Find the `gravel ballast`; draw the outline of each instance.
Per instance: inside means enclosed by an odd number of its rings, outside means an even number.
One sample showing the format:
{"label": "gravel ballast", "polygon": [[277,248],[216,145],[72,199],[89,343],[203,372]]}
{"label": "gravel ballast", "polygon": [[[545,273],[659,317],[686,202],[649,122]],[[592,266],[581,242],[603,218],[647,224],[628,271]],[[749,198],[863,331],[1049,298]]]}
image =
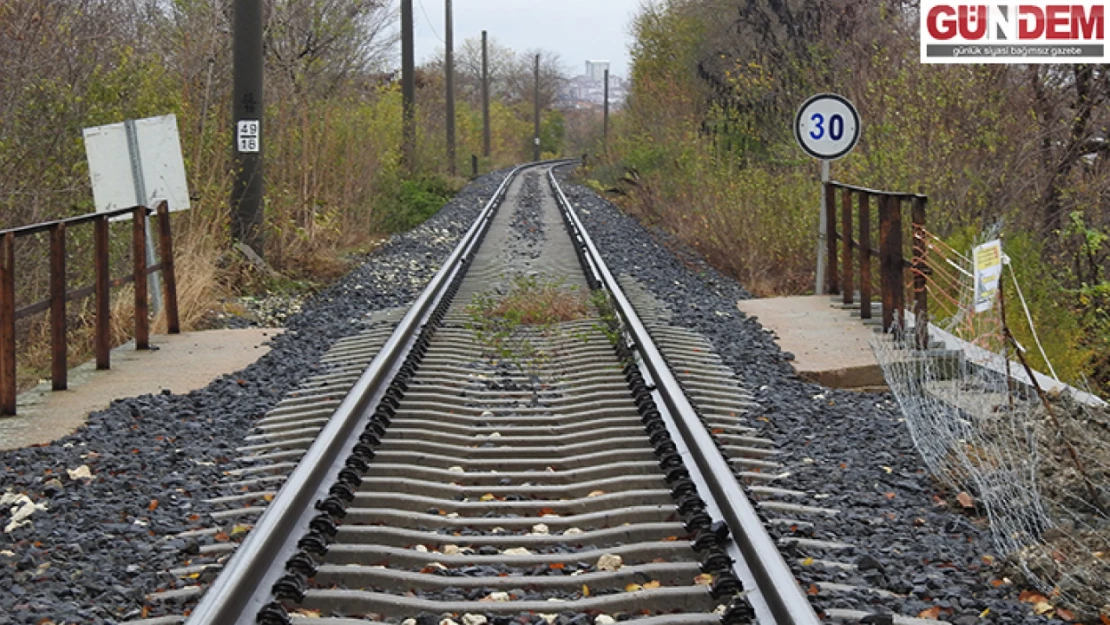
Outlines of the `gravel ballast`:
{"label": "gravel ballast", "polygon": [[[116,401],[106,410],[92,414],[86,427],[49,445],[0,453],[0,495],[25,496],[35,508],[24,525],[0,533],[0,624],[103,624],[138,618],[146,594],[164,587],[164,571],[181,564],[180,541],[170,540],[177,533],[205,525],[206,498],[220,495],[217,484],[254,422],[304,378],[320,371],[319,357],[338,339],[359,331],[368,312],[404,305],[415,298],[495,191],[507,172],[498,172],[478,179],[420,227],[394,237],[374,252],[363,265],[304,304],[302,311],[289,317],[285,333],[273,341],[271,352],[241,372],[219,378],[206,388],[183,395],[149,395]],[[28,505],[24,499],[21,504],[0,506],[0,528],[8,526],[15,511]]]}
{"label": "gravel ballast", "polygon": [[[164,570],[181,564],[178,542],[169,537],[205,523],[188,521],[192,514],[204,518],[204,498],[220,495],[219,480],[253,423],[304,378],[319,371],[318,358],[334,341],[358,331],[366,313],[411,302],[506,175],[502,172],[478,179],[425,224],[384,244],[359,268],[305,304],[286,324],[287,331],[273,342],[273,350],[253,365],[190,394],[145,396],[122,400],[91,416],[88,427],[46,446],[0,453],[0,493],[24,494],[36,508],[25,525],[0,534],[0,624],[101,624],[139,617],[144,596],[164,586]],[[813,567],[795,567],[803,584],[840,575],[840,583],[882,588],[907,598],[822,594],[813,598],[818,608],[847,608],[912,615],[937,606],[947,611],[940,617],[953,622],[1048,623],[1015,599],[1018,588],[990,584],[998,576],[983,559],[992,553],[988,531],[977,521],[941,505],[890,395],[834,391],[799,380],[769,334],[736,310],[735,301],[751,297],[739,284],[713,270],[666,237],[651,232],[584,187],[566,185],[568,196],[615,274],[628,273],[653,290],[674,312],[674,322],[704,334],[764,407],[753,423],[776,441],[790,476],[775,485],[829,495],[817,504],[842,510],[837,522],[820,522],[815,537],[853,543],[856,551],[833,558],[854,561],[860,570],[831,574]],[[0,506],[0,529],[10,523],[13,506]],[[526,220],[514,225],[526,231],[535,226]],[[90,477],[68,473],[87,466]]]}
{"label": "gravel ballast", "polygon": [[[763,408],[749,423],[776,442],[788,476],[773,485],[820,495],[815,505],[839,509],[841,514],[832,521],[817,521],[815,533],[798,527],[796,536],[851,543],[856,548],[845,554],[809,554],[800,549],[788,549],[785,555],[805,589],[818,580],[881,589],[900,596],[881,596],[870,592],[829,594],[822,592],[811,598],[818,610],[837,608],[915,616],[939,606],[937,618],[963,624],[982,622],[1046,623],[1050,620],[1033,614],[1031,605],[1016,601],[1020,588],[1001,582],[986,523],[951,509],[928,476],[892,395],[828,389],[799,379],[788,364],[792,357],[779,349],[769,332],[737,310],[735,301],[752,297],[741,285],[713,269],[666,234],[649,230],[585,187],[564,183],[564,190],[614,275],[627,274],[639,280],[674,311],[672,322],[705,335]],[[832,572],[797,563],[807,556],[855,563],[858,570]],[[789,544],[790,529],[779,535]]]}

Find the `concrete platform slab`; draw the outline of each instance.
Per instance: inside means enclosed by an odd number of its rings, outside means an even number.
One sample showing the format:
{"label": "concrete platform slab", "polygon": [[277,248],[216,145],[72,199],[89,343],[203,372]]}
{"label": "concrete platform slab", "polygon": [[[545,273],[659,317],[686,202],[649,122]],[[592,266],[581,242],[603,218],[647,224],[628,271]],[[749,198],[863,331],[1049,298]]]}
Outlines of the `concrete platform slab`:
{"label": "concrete platform slab", "polygon": [[179,394],[202,388],[219,376],[242,369],[267,353],[270,348],[266,343],[284,330],[278,328],[250,328],[194,332],[175,335],[154,335],[149,341],[156,350],[135,350],[132,342],[111,351],[111,370],[97,371],[92,360],[69,371],[68,390],[53,392],[48,381],[18,396],[16,417],[0,417],[0,451],[48,443],[72,432],[85,423],[90,413],[107,408],[113,399],[160,393],[164,388]]}
{"label": "concrete platform slab", "polygon": [[856,315],[828,295],[815,295],[745,300],[737,303],[738,309],[749,316],[755,316],[763,327],[773,331],[781,348],[794,354],[793,366],[801,377],[833,388],[874,389],[886,388],[881,369],[868,343],[875,335],[874,326],[866,324]]}

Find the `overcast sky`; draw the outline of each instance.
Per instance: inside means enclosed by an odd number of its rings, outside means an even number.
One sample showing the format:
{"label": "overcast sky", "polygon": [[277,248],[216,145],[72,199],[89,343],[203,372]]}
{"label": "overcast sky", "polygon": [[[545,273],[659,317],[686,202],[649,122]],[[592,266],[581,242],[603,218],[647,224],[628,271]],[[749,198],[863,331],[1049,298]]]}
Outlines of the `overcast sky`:
{"label": "overcast sky", "polygon": [[[589,60],[610,60],[612,74],[624,77],[628,76],[630,33],[630,22],[644,0],[453,0],[455,48],[459,48],[465,39],[480,38],[482,29],[488,31],[490,38],[518,52],[537,48],[557,52],[572,76],[584,73],[584,61]],[[432,57],[444,48],[444,0],[414,0],[415,48],[417,64]]]}

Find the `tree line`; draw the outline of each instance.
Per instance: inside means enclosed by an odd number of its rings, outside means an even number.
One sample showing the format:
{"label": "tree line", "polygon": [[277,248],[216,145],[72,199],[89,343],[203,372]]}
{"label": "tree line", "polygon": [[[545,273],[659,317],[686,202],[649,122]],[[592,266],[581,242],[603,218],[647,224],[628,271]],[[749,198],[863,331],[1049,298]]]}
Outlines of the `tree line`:
{"label": "tree line", "polygon": [[837,92],[851,99],[860,110],[864,132],[854,152],[833,165],[834,179],[869,187],[928,194],[928,228],[943,239],[966,251],[981,234],[999,226],[1033,306],[1037,327],[1049,336],[1050,359],[1073,380],[1085,375],[1110,392],[1110,244],[1110,70],[1102,65],[926,65],[919,62],[919,3],[909,0],[663,0],[645,6],[634,22],[632,93],[611,145],[608,167],[597,174],[626,196],[631,211],[669,227],[761,294],[813,290],[813,238],[817,217],[816,165],[793,144],[792,118],[801,101],[818,92]]}
{"label": "tree line", "polygon": [[[177,116],[193,209],[173,216],[179,260],[182,321],[186,328],[201,324],[223,297],[271,284],[274,277],[259,273],[231,251],[229,194],[234,176],[231,115],[233,2],[229,0],[6,0],[0,3],[0,227],[13,227],[94,211],[81,128],[170,113]],[[417,71],[417,151],[411,168],[402,166],[398,15],[389,0],[264,0],[266,259],[287,280],[324,281],[347,267],[349,254],[365,251],[390,232],[409,228],[436,210],[464,181],[446,177],[442,62],[431,61]],[[533,54],[541,54],[541,102],[546,108],[564,74],[558,56],[544,51],[515,52],[490,39],[492,152],[479,163],[483,172],[531,159]],[[480,95],[480,38],[468,32],[457,57],[459,172],[470,172],[470,154],[482,155]],[[29,237],[18,243],[20,306],[44,297],[48,287],[45,242]],[[69,235],[71,284],[90,283],[92,235],[75,228]],[[544,150],[551,154],[560,151],[564,124],[556,112],[544,111]],[[74,304],[70,310],[75,328],[89,311]],[[130,251],[121,244],[112,257],[122,268]],[[27,327],[20,348],[34,344],[35,328]],[[37,380],[34,370],[19,375]],[[85,340],[75,331],[72,342]]]}

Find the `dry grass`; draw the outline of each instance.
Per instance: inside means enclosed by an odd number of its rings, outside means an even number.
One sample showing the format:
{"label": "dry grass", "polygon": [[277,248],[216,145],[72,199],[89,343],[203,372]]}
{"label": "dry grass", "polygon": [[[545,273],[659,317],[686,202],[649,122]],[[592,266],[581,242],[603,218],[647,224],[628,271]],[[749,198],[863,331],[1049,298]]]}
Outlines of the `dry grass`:
{"label": "dry grass", "polygon": [[525,325],[545,325],[584,318],[588,311],[588,295],[581,289],[566,286],[560,281],[551,281],[533,277],[520,277],[515,280],[506,294],[500,297],[490,294],[479,295],[471,312],[487,318],[494,317],[506,320],[514,324]]}

